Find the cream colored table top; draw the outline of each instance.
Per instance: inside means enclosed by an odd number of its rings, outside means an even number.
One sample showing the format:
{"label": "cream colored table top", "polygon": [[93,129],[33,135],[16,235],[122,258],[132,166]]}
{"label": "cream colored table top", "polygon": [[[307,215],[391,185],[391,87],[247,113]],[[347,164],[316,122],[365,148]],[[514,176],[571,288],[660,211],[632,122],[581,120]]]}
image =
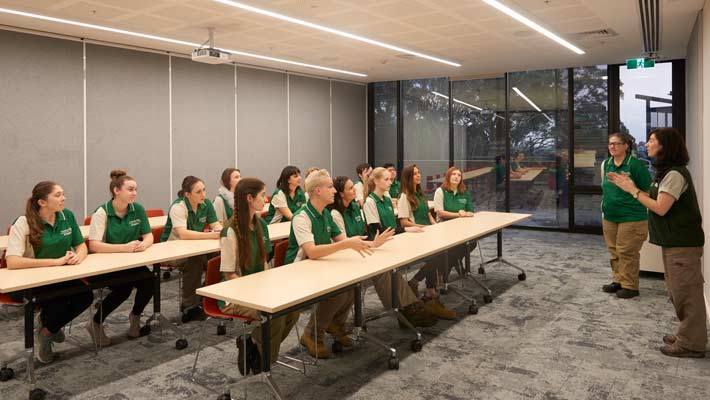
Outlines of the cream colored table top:
{"label": "cream colored table top", "polygon": [[272,242],[276,240],[285,239],[289,238],[291,222],[289,220],[288,222],[284,222],[268,225],[270,239]]}
{"label": "cream colored table top", "polygon": [[[493,167],[484,167],[468,171],[462,173],[462,180],[468,180],[476,178],[484,175],[490,173],[493,169]],[[441,178],[434,179],[430,182],[439,183],[443,183],[444,179],[443,177]]]}
{"label": "cream colored table top", "polygon": [[486,212],[477,212],[473,218],[458,218],[426,227],[424,233],[405,233],[398,235],[371,255],[364,258],[352,250],[344,250],[318,260],[306,260],[259,273],[198,289],[199,295],[226,301],[271,313],[295,306],[309,300],[391,270],[475,238],[484,236],[506,227],[531,218],[530,214],[521,214]]}
{"label": "cream colored table top", "polygon": [[[158,217],[150,217],[149,221],[151,228],[164,227],[167,221],[167,216],[160,216]],[[5,250],[7,247],[8,239],[8,235],[3,235],[5,236],[0,236],[0,251]],[[81,225],[80,229],[84,238],[87,238],[89,235],[89,229],[90,229],[89,225]]]}
{"label": "cream colored table top", "polygon": [[513,178],[510,179],[511,182],[531,182],[545,169],[543,168],[538,168],[532,169],[532,168],[527,172],[520,178],[515,179]]}

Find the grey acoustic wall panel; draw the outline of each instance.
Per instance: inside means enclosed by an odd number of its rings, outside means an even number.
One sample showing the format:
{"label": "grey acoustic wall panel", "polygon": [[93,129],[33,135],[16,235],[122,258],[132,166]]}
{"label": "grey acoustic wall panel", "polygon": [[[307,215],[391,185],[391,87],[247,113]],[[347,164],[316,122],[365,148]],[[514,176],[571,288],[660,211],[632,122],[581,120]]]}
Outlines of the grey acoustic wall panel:
{"label": "grey acoustic wall panel", "polygon": [[180,188],[183,178],[188,175],[193,175],[205,180],[208,196],[211,200],[216,196],[222,170],[228,167],[235,167],[235,115],[234,80],[235,67],[231,65],[212,65],[194,62],[188,59],[172,57],[173,181],[173,192],[177,192]]}
{"label": "grey acoustic wall panel", "polygon": [[291,164],[298,166],[304,173],[307,168],[314,166],[330,170],[330,84],[328,80],[291,75],[290,80],[290,136]]}
{"label": "grey acoustic wall panel", "polygon": [[332,149],[333,169],[332,173],[334,176],[343,175],[356,178],[355,169],[356,165],[367,161],[366,152],[366,89],[365,85],[350,84],[332,81]]}
{"label": "grey acoustic wall panel", "polygon": [[0,228],[4,236],[7,226],[19,215],[24,213],[26,199],[30,197],[33,186],[41,180],[52,180],[61,184],[67,196],[66,207],[72,210],[80,219],[83,215],[83,105],[82,86],[83,82],[82,43],[43,37],[0,30],[0,115],[0,168],[3,178],[3,189],[0,195]]}
{"label": "grey acoustic wall panel", "polygon": [[167,210],[171,200],[169,180],[169,115],[168,56],[97,45],[86,45],[87,81],[87,161],[88,203],[90,211],[109,198],[108,188],[110,171],[117,168],[124,169],[138,181],[139,190],[138,202],[149,208],[160,208]]}
{"label": "grey acoustic wall panel", "polygon": [[277,179],[283,167],[287,165],[288,158],[287,81],[286,74],[255,69],[238,67],[237,72],[237,130],[238,164],[243,176],[254,176],[260,178],[266,183],[269,194],[273,191]]}

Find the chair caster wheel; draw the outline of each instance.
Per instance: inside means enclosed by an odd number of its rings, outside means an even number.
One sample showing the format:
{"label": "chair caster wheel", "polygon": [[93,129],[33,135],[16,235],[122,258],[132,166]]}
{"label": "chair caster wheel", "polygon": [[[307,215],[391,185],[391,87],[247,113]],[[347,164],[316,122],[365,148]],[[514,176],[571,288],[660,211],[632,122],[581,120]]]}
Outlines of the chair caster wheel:
{"label": "chair caster wheel", "polygon": [[44,400],[47,394],[43,389],[41,389],[37,388],[30,391],[29,398],[31,400]]}
{"label": "chair caster wheel", "polygon": [[188,347],[188,343],[186,339],[178,339],[175,343],[175,348],[178,350],[182,350]]}
{"label": "chair caster wheel", "polygon": [[478,309],[477,305],[473,304],[471,304],[468,309],[469,314],[478,314]]}
{"label": "chair caster wheel", "polygon": [[151,328],[149,325],[145,325],[141,327],[139,331],[141,337],[149,335],[151,332]]}
{"label": "chair caster wheel", "polygon": [[526,279],[526,274],[523,272],[518,275],[518,279],[521,281],[525,281]]}
{"label": "chair caster wheel", "polygon": [[398,370],[399,368],[399,361],[397,357],[395,356],[389,358],[388,365],[389,369],[394,370]]}
{"label": "chair caster wheel", "polygon": [[170,271],[167,271],[163,272],[162,276],[164,280],[169,280],[171,277],[171,273]]}
{"label": "chair caster wheel", "polygon": [[218,325],[217,328],[217,335],[223,336],[221,335],[226,335],[227,331],[226,326],[222,325]]}
{"label": "chair caster wheel", "polygon": [[492,296],[490,295],[484,295],[483,299],[486,304],[491,303],[493,300]]}
{"label": "chair caster wheel", "polygon": [[334,341],[332,344],[332,352],[335,353],[341,353],[343,350],[343,346],[340,342]]}
{"label": "chair caster wheel", "polygon": [[478,273],[482,275],[486,273],[485,270],[485,268],[481,267],[478,268]]}
{"label": "chair caster wheel", "polygon": [[225,392],[225,393],[221,395],[216,399],[219,400],[232,400],[230,392]]}
{"label": "chair caster wheel", "polygon": [[421,340],[414,340],[411,344],[411,350],[414,352],[419,352],[421,351],[423,346]]}
{"label": "chair caster wheel", "polygon": [[14,376],[14,372],[12,368],[6,367],[4,367],[0,369],[0,382],[4,382],[9,380],[13,378]]}

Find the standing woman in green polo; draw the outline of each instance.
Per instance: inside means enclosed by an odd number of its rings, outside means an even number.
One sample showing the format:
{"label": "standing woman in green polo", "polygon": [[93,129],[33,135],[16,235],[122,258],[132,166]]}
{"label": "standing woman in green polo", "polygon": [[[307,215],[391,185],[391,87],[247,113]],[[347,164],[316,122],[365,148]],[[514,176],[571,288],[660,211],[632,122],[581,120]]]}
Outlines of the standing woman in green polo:
{"label": "standing woman in green polo", "polygon": [[607,174],[612,173],[627,175],[641,190],[648,191],[651,183],[651,177],[645,165],[631,154],[633,139],[629,134],[615,133],[608,137],[608,149],[611,156],[602,163],[601,169],[603,194],[602,201],[602,220],[604,239],[611,255],[610,262],[613,274],[613,282],[603,286],[602,291],[609,293],[615,293],[618,298],[628,299],[639,295],[639,275],[640,251],[647,236],[648,228],[648,213],[645,207],[629,194],[615,185],[607,178]]}
{"label": "standing woman in green polo", "polygon": [[665,344],[660,350],[665,356],[703,358],[708,340],[706,322],[707,318],[703,290],[702,264],[701,259],[705,242],[701,215],[691,175],[686,167],[689,161],[688,153],[683,136],[675,128],[660,128],[651,132],[646,146],[647,152],[654,160],[654,165],[657,171],[655,179],[648,192],[641,190],[629,176],[611,172],[607,176],[611,182],[630,194],[649,210],[649,226],[650,242],[662,247],[666,284],[680,323],[676,335],[665,335],[662,339]]}
{"label": "standing woman in green polo", "polygon": [[215,198],[213,204],[218,220],[224,225],[227,220],[232,217],[234,206],[234,190],[241,178],[240,170],[236,168],[228,168],[223,171],[220,180],[221,185],[218,189],[218,194]]}
{"label": "standing woman in green polo", "polygon": [[307,199],[305,193],[301,187],[301,180],[300,170],[294,166],[288,166],[283,169],[279,178],[276,184],[276,189],[272,195],[268,212],[265,220],[269,224],[291,221],[295,212],[306,204]]}
{"label": "standing woman in green polo", "polygon": [[[92,253],[123,253],[142,252],[153,244],[153,236],[146,212],[143,206],[135,201],[138,191],[136,180],[121,170],[111,171],[109,188],[112,198],[97,208],[91,219],[89,238],[89,247]],[[134,304],[128,318],[129,322],[128,338],[140,338],[140,316],[152,297],[154,284],[150,270],[145,266],[102,275],[98,278],[102,280],[128,279],[142,274],[144,278],[133,282],[110,286],[111,292],[101,301],[101,307],[95,314],[87,329],[95,343],[105,347],[111,343],[103,328],[103,323],[107,316],[129,298],[133,288],[137,288]]]}
{"label": "standing woman in green polo", "polygon": [[[177,194],[177,199],[170,205],[167,221],[160,242],[175,240],[190,240],[219,239],[222,226],[217,217],[213,206],[210,200],[206,198],[206,192],[204,182],[199,178],[192,176],[186,176],[182,182],[181,189]],[[202,279],[202,273],[207,263],[207,255],[201,255],[179,260],[173,262],[182,273],[181,303],[180,308],[182,316],[181,318],[184,323],[194,320],[201,320],[205,318],[196,290],[200,287]],[[204,232],[206,226],[210,228],[211,232]]]}
{"label": "standing woman in green polo", "polygon": [[[25,215],[18,217],[11,227],[6,252],[7,265],[9,269],[17,269],[70,266],[79,264],[86,258],[88,251],[81,232],[71,211],[64,208],[65,196],[62,187],[51,181],[39,182],[33,189],[31,197],[27,201]],[[34,295],[47,292],[70,289],[76,290],[75,294],[65,295],[40,302],[41,311],[37,319],[36,331],[34,336],[36,351],[35,355],[41,363],[51,363],[54,358],[53,343],[59,343],[66,340],[62,328],[89,307],[93,300],[93,293],[79,280],[75,279],[38,288],[33,291]]]}

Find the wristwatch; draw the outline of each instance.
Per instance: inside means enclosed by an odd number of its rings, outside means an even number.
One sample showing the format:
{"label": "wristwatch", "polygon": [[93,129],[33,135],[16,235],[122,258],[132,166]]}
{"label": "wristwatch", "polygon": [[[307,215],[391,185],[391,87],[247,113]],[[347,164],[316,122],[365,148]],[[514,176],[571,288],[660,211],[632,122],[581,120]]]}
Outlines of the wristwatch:
{"label": "wristwatch", "polygon": [[638,190],[633,194],[632,195],[634,199],[638,199],[639,194],[641,191],[640,189]]}

